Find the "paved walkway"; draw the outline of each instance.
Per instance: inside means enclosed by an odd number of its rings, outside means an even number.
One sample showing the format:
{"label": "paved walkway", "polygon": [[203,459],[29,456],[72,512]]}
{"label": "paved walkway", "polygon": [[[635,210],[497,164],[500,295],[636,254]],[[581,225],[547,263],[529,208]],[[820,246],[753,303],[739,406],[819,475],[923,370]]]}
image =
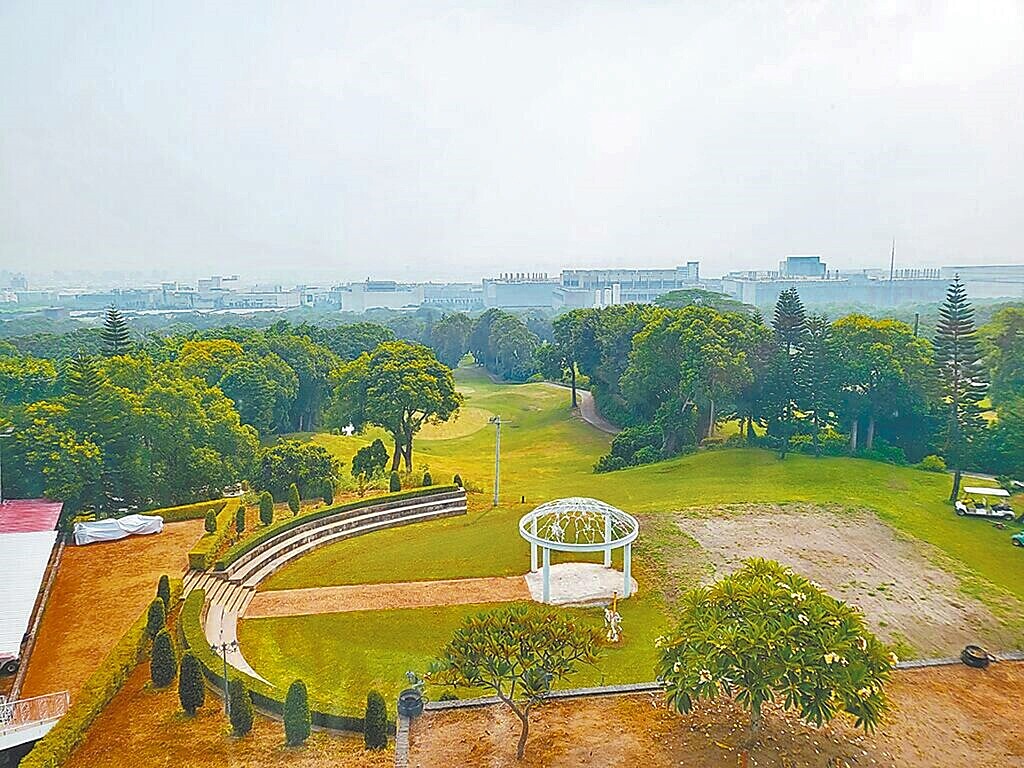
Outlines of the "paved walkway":
{"label": "paved walkway", "polygon": [[513,576],[380,584],[354,585],[270,591],[258,593],[245,611],[244,618],[302,615],[369,610],[380,610],[530,600],[531,595],[523,576]]}

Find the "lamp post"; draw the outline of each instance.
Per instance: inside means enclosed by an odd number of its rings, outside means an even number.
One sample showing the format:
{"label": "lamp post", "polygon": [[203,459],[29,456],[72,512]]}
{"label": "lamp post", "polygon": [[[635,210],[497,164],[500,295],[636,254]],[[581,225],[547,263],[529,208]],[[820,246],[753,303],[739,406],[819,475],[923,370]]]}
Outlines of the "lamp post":
{"label": "lamp post", "polygon": [[[0,504],[4,504],[2,477],[2,443],[0,443]],[[14,431],[14,427],[10,427],[0,433],[0,440],[11,437]]]}
{"label": "lamp post", "polygon": [[500,468],[500,449],[501,427],[501,420],[499,415],[495,415],[489,421],[496,426],[495,453],[494,490],[492,506],[496,507],[499,502]]}
{"label": "lamp post", "polygon": [[238,647],[237,641],[223,642],[223,623],[220,632],[220,638],[221,642],[215,644],[211,644],[211,649],[214,653],[218,653],[222,656],[223,664],[224,693],[225,713],[230,720],[230,705],[229,690],[227,653],[236,651]]}

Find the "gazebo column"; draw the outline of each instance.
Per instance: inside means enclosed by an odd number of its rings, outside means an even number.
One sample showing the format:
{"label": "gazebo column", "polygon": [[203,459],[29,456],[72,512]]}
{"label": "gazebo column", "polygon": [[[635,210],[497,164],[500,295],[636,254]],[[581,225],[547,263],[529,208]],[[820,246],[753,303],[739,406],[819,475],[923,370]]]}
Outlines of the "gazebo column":
{"label": "gazebo column", "polygon": [[604,550],[604,567],[611,567],[612,563],[612,550],[610,546],[608,546],[612,540],[612,519],[610,514],[605,514],[605,522],[604,541],[606,546]]}
{"label": "gazebo column", "polygon": [[[531,542],[531,572],[536,572],[538,568],[538,553],[537,551],[538,547],[535,542]],[[537,535],[537,522],[535,517],[531,521],[531,533],[536,540]]]}
{"label": "gazebo column", "polygon": [[543,546],[543,574],[542,581],[543,585],[542,592],[542,602],[546,604],[550,603],[550,549]]}
{"label": "gazebo column", "polygon": [[624,575],[623,598],[629,598],[631,595],[631,560],[632,542],[625,544],[624,551]]}

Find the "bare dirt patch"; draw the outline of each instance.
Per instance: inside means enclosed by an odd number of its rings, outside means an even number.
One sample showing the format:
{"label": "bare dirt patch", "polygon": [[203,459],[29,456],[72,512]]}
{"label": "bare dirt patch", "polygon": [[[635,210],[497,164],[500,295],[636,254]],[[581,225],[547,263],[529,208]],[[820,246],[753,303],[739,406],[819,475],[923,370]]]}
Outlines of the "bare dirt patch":
{"label": "bare dirt patch", "polygon": [[1004,625],[984,604],[964,593],[957,577],[934,564],[942,558],[921,543],[902,539],[869,512],[835,511],[812,507],[768,507],[749,505],[740,509],[732,507],[717,509],[707,516],[676,516],[679,527],[698,542],[709,555],[718,576],[736,569],[745,558],[760,557],[775,560],[818,582],[827,592],[861,609],[872,629],[883,639],[899,646],[909,644],[918,657],[955,656],[967,643],[980,641],[998,650],[1012,647],[1020,641],[1016,632]]}
{"label": "bare dirt patch", "polygon": [[[682,716],[668,710],[659,695],[645,694],[551,702],[538,709],[532,719],[526,758],[520,763],[514,756],[519,722],[501,707],[428,713],[413,723],[410,767],[426,768],[468,765],[489,767],[558,768],[583,765],[605,767],[632,765],[648,768],[736,768],[745,745],[747,716],[727,700]],[[960,665],[896,673],[889,690],[894,710],[876,734],[867,737],[843,720],[817,730],[775,710],[767,717],[761,741],[749,749],[750,765],[794,768],[859,767],[1000,768],[1024,765],[1024,745],[1019,736],[1024,725],[1024,712],[1017,703],[1024,692],[1024,664],[1004,662],[979,672]]]}
{"label": "bare dirt patch", "polygon": [[161,534],[131,537],[119,541],[66,547],[40,626],[37,641],[30,660],[21,695],[27,697],[69,689],[73,700],[78,689],[111,648],[154,598],[159,576],[166,574],[173,578],[181,578],[187,566],[187,552],[203,533],[203,520],[166,524]]}
{"label": "bare dirt patch", "polygon": [[361,735],[343,736],[315,732],[306,744],[298,749],[285,747],[282,723],[257,715],[252,733],[241,739],[233,738],[220,700],[207,691],[206,705],[191,719],[181,711],[175,685],[160,692],[147,688],[148,664],[144,663],[137,668],[124,687],[92,725],[85,740],[66,764],[67,768],[240,768],[248,766],[290,766],[294,768],[326,768],[331,765],[352,768],[383,768],[393,765],[394,751],[365,752]]}
{"label": "bare dirt patch", "polygon": [[307,588],[259,592],[246,611],[245,618],[257,618],[371,610],[383,610],[531,600],[525,579],[521,576],[428,581]]}

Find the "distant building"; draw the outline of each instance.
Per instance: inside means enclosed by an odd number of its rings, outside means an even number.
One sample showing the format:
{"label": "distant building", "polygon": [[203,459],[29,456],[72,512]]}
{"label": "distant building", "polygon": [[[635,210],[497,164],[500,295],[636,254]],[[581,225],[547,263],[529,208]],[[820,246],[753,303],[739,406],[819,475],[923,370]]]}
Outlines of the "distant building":
{"label": "distant building", "polygon": [[599,302],[591,306],[628,303],[651,303],[660,296],[673,290],[695,287],[699,281],[699,262],[691,261],[685,265],[669,269],[583,269],[563,270],[561,274],[561,288],[589,292]]}
{"label": "distant building", "polygon": [[720,291],[745,303],[764,308],[774,305],[783,291],[795,287],[805,305],[842,304],[887,307],[908,303],[926,303],[942,301],[947,285],[936,269],[903,269],[894,271],[891,278],[887,270],[829,271],[819,256],[790,256],[781,262],[779,271],[733,271],[722,278]]}
{"label": "distant building", "polygon": [[422,286],[424,294],[424,305],[459,311],[474,311],[484,307],[484,291],[481,284],[471,283],[427,283]]}
{"label": "distant building", "polygon": [[554,292],[559,284],[557,280],[548,277],[546,273],[509,273],[496,278],[483,280],[483,306],[487,308],[521,309],[532,308],[552,308],[554,304]]}
{"label": "distant building", "polygon": [[971,298],[997,298],[1006,297],[1017,298],[1024,297],[1024,264],[1016,265],[971,265],[942,267],[940,271],[942,278],[946,281],[951,281],[955,275],[959,274]]}
{"label": "distant building", "polygon": [[355,283],[335,289],[331,294],[337,296],[339,306],[342,311],[361,313],[373,308],[396,309],[416,308],[424,303],[424,289],[423,285],[403,284],[392,281],[374,281],[368,280],[362,283]]}

